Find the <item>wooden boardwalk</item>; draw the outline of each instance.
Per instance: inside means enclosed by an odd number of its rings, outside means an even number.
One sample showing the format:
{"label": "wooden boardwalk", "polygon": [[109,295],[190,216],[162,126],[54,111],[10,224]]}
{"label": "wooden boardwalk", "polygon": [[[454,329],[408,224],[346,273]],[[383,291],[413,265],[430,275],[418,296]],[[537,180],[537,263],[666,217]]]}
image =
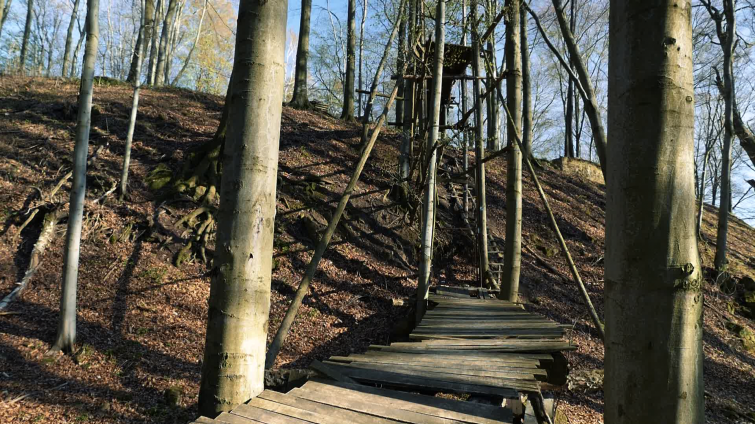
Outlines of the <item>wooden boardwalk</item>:
{"label": "wooden boardwalk", "polygon": [[540,383],[547,379],[547,364],[554,360],[553,353],[574,349],[564,337],[567,326],[559,325],[536,314],[527,312],[519,305],[493,299],[470,298],[466,289],[440,289],[430,297],[431,307],[410,336],[410,342],[394,343],[388,346],[372,345],[367,352],[345,356],[333,356],[315,368],[334,380],[315,379],[285,394],[267,390],[247,403],[214,419],[200,417],[195,423],[223,423],[232,424],[263,423],[267,424],[340,423],[512,423],[512,411],[503,407],[443,398],[418,393],[443,393],[459,395],[491,396],[507,399],[520,399],[520,394],[540,395]]}

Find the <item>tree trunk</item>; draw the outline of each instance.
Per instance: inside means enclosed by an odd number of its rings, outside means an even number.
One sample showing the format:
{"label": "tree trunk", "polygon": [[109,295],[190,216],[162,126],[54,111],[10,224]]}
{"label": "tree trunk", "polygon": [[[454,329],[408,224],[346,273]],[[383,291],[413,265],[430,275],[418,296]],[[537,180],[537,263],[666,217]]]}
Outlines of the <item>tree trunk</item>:
{"label": "tree trunk", "polygon": [[86,191],[86,171],[90,129],[94,71],[98,47],[99,35],[98,17],[99,13],[99,0],[88,0],[86,21],[87,35],[83,66],[82,69],[75,139],[73,180],[70,195],[69,215],[66,236],[59,323],[56,340],[51,350],[56,351],[72,352],[75,343],[76,333],[76,301],[80,246],[84,204]]}
{"label": "tree trunk", "polygon": [[70,51],[72,46],[74,25],[76,21],[78,13],[78,9],[80,0],[74,0],[73,8],[72,13],[67,32],[64,50],[64,54],[61,75],[65,76],[70,66]]}
{"label": "tree trunk", "polygon": [[[401,196],[405,202],[408,197],[408,191],[411,169],[411,163],[413,155],[413,145],[415,126],[415,80],[409,79],[404,81],[404,98],[401,102],[403,103],[403,135],[400,147],[399,162],[399,173],[401,189]],[[412,51],[415,41],[414,37],[416,33],[416,0],[408,0],[407,40],[406,57],[405,62],[412,73],[416,73],[415,60],[414,55]]]}
{"label": "tree trunk", "polygon": [[301,9],[300,27],[296,58],[295,76],[295,80],[292,101],[288,104],[292,107],[299,109],[306,109],[309,107],[308,92],[308,67],[309,45],[311,13],[312,0],[302,0]]}
{"label": "tree trunk", "polygon": [[262,2],[242,0],[239,7],[235,62],[227,142],[224,159],[220,206],[217,213],[216,272],[211,285],[205,347],[199,398],[199,414],[212,416],[231,409],[263,391],[265,350],[268,329],[278,154],[285,70],[284,57],[286,35],[287,1]]}
{"label": "tree trunk", "polygon": [[426,150],[428,161],[426,184],[424,188],[422,229],[421,236],[421,254],[419,268],[418,289],[416,311],[416,323],[421,320],[426,310],[432,269],[433,245],[435,224],[437,149],[436,145],[439,141],[440,135],[441,93],[442,87],[445,41],[445,0],[438,0],[436,9],[435,42],[432,86],[431,90],[430,131],[427,139]]}
{"label": "tree trunk", "polygon": [[573,82],[570,77],[567,80],[567,90],[565,99],[566,103],[565,119],[564,157],[570,158],[574,156],[573,149],[573,88]]}
{"label": "tree trunk", "polygon": [[506,29],[506,44],[505,49],[507,69],[506,87],[507,91],[507,106],[511,118],[508,122],[507,135],[508,148],[506,202],[506,232],[503,274],[501,285],[501,299],[517,303],[521,263],[522,192],[522,153],[517,142],[518,135],[517,130],[521,128],[522,114],[521,104],[522,92],[521,52],[520,47],[521,36],[520,31],[520,2],[516,0],[508,0],[505,5],[510,11],[509,20]]}
{"label": "tree trunk", "polygon": [[533,134],[532,125],[533,113],[532,108],[530,70],[530,61],[528,41],[527,15],[525,9],[521,7],[520,11],[521,29],[521,47],[522,60],[521,66],[522,72],[522,84],[523,88],[522,95],[522,108],[523,112],[522,119],[522,138],[524,151],[521,153],[528,158],[532,158],[532,142]]}
{"label": "tree trunk", "polygon": [[[473,88],[475,107],[475,148],[476,172],[477,242],[479,260],[480,284],[487,286],[489,270],[487,232],[486,191],[485,166],[482,161],[485,156],[483,133],[482,110],[483,94],[479,77],[481,76],[480,52],[481,42],[477,28],[473,23],[471,31],[473,52],[472,62],[474,79]],[[470,4],[472,23],[478,22],[478,0],[472,0]],[[488,91],[492,92],[492,86]]]}
{"label": "tree trunk", "polygon": [[155,85],[155,80],[157,63],[159,38],[158,33],[159,24],[158,17],[162,17],[163,5],[163,0],[157,0],[155,9],[155,13],[151,30],[150,39],[150,56],[148,66],[147,85]]}
{"label": "tree trunk", "polygon": [[[135,66],[136,72],[134,75],[134,90],[130,117],[126,140],[119,194],[121,202],[126,195],[133,137],[137,115],[139,96],[141,86],[140,73],[144,52],[143,43],[137,43],[136,60]],[[142,39],[145,32],[145,14],[142,14],[138,36],[139,39]],[[144,4],[144,0],[141,2]]]}
{"label": "tree trunk", "polygon": [[596,149],[604,176],[606,173],[606,153],[607,139],[600,114],[599,107],[588,70],[583,60],[575,39],[569,28],[569,24],[566,19],[561,2],[561,0],[552,0],[556,12],[556,16],[566,45],[570,56],[571,63],[576,69],[580,84],[584,92],[583,94],[584,107],[591,124]]}
{"label": "tree trunk", "polygon": [[31,30],[33,11],[33,0],[27,0],[27,11],[20,54],[19,68],[19,72],[22,76],[25,71],[25,67],[29,41]]}
{"label": "tree trunk", "polygon": [[[724,130],[721,170],[717,236],[714,263],[715,268],[719,273],[727,270],[727,253],[728,221],[731,205],[731,161],[732,141],[734,130],[734,101],[736,97],[735,88],[733,84],[733,58],[736,33],[736,21],[733,0],[723,0],[723,15],[707,3],[706,7],[714,20],[718,37],[723,53],[723,87],[725,95]],[[724,29],[723,24],[724,19],[726,24]]]}
{"label": "tree trunk", "polygon": [[610,6],[608,93],[608,126],[612,139],[608,147],[609,172],[607,182],[605,277],[606,332],[605,355],[605,420],[607,424],[665,423],[667,424],[704,423],[702,327],[702,280],[695,229],[695,193],[693,172],[694,138],[694,101],[691,2],[671,0],[653,2],[612,0]]}
{"label": "tree trunk", "polygon": [[[133,84],[140,73],[142,69],[137,69],[137,64],[142,64],[144,60],[144,55],[152,33],[154,24],[155,4],[155,0],[146,0],[142,11],[144,23],[144,28],[139,32],[133,54],[132,56],[130,69],[126,81]],[[142,57],[139,57],[140,50]]]}
{"label": "tree trunk", "polygon": [[74,49],[73,56],[71,62],[71,67],[69,73],[69,78],[73,78],[76,73],[78,58],[78,56],[82,43],[85,38],[86,32],[86,24],[84,29],[79,31],[79,38],[77,42],[76,48]]}
{"label": "tree trunk", "polygon": [[[362,0],[362,13],[360,25],[359,47],[358,58],[359,63],[358,72],[358,86],[359,90],[358,101],[358,105],[357,109],[359,113],[363,113],[363,106],[362,99],[364,94],[360,92],[364,89],[363,84],[363,62],[364,40],[364,32],[367,15],[368,0]],[[397,23],[401,21],[401,11],[397,15]]]}
{"label": "tree trunk", "polygon": [[[500,149],[499,135],[500,129],[498,119],[498,104],[495,91],[490,89],[487,100],[487,110],[488,114],[487,127],[487,150],[494,152]],[[488,66],[486,73],[488,77],[488,86],[492,86],[495,82],[497,77],[497,72],[495,50],[495,30],[493,30],[487,42],[487,50],[492,53],[486,54]],[[488,0],[486,4],[486,21],[489,26],[492,23],[496,13],[495,6],[497,1],[490,1]]]}
{"label": "tree trunk", "polygon": [[343,100],[343,107],[340,119],[349,120],[354,120],[354,97],[356,41],[356,0],[348,0],[348,19],[346,71]]}
{"label": "tree trunk", "polygon": [[169,0],[167,13],[164,20],[162,28],[162,33],[160,38],[155,75],[154,85],[163,85],[165,80],[164,75],[167,60],[169,60],[168,47],[169,38],[176,12],[176,8],[177,0]]}

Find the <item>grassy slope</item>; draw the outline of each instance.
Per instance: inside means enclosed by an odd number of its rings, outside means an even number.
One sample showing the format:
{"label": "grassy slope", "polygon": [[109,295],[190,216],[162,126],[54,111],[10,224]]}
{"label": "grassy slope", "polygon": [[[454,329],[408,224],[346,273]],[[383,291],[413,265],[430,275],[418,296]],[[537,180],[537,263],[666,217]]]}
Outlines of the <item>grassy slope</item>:
{"label": "grassy slope", "polygon": [[[165,245],[138,238],[110,244],[110,238],[131,222],[135,236],[146,229],[161,195],[148,191],[142,180],[160,162],[178,171],[186,150],[210,138],[220,114],[221,98],[176,90],[144,90],[135,138],[130,201],[121,203],[109,198],[102,206],[90,206],[82,247],[79,306],[79,341],[84,347],[76,357],[44,358],[55,333],[63,243],[60,235],[49,248],[29,291],[10,308],[17,314],[0,316],[0,384],[3,400],[28,396],[0,410],[0,422],[83,420],[94,422],[183,422],[194,415],[210,280],[204,265],[195,261],[177,268],[169,264],[187,235],[173,224],[194,206],[189,202],[170,204],[158,220],[175,239]],[[407,312],[391,300],[410,296],[416,283],[416,230],[387,195],[395,167],[397,138],[388,134],[377,147],[333,246],[328,252],[276,366],[305,367],[312,359],[361,350],[369,344],[387,342],[391,325]],[[36,186],[46,195],[70,165],[76,84],[51,80],[0,78],[0,195],[3,217],[0,229],[0,295],[7,293],[24,272],[40,223],[36,221],[19,235],[18,226],[24,217],[16,214],[39,202]],[[277,267],[273,275],[270,336],[280,322],[313,246],[304,221],[322,226],[349,176],[357,154],[358,128],[334,120],[285,108],[282,127],[276,247]],[[604,188],[552,170],[545,170],[542,177],[564,234],[601,313]],[[721,398],[730,397],[744,404],[754,405],[755,361],[723,327],[724,318],[746,324],[745,318],[728,314],[725,304],[730,298],[712,284],[706,285],[706,390],[712,395],[708,402],[711,423],[722,420]],[[576,322],[573,337],[580,349],[568,356],[572,369],[601,368],[603,349],[590,334],[590,325],[574,284],[555,276],[525,253],[521,288],[530,308],[563,323]],[[93,122],[92,145],[110,144],[88,180],[91,196],[99,196],[118,176],[131,92],[125,85],[104,85],[94,88],[98,113]],[[442,259],[437,279],[454,284],[473,284],[473,260],[462,247],[464,237],[447,209],[439,226],[442,254],[457,260]],[[525,179],[524,241],[544,257],[556,246],[533,186]],[[490,164],[488,188],[490,230],[493,235],[504,236],[505,160]],[[755,274],[755,231],[737,220],[732,225],[733,272]],[[583,394],[565,391],[559,395],[572,422],[600,422],[602,393]],[[169,406],[164,393],[172,389],[182,393],[177,406]],[[713,251],[709,243],[700,243],[705,265],[710,266]],[[705,227],[706,237],[712,241],[715,222],[709,209]],[[564,261],[557,255],[545,259],[568,276]]]}

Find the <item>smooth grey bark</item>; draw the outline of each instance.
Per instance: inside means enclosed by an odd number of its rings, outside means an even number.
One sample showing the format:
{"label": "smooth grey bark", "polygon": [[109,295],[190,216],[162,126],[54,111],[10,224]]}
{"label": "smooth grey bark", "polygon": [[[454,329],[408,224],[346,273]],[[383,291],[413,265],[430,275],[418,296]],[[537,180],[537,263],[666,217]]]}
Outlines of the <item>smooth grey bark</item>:
{"label": "smooth grey bark", "polygon": [[523,147],[522,154],[528,158],[532,158],[532,148],[533,130],[532,126],[533,114],[532,96],[530,74],[530,61],[528,39],[528,33],[527,14],[525,8],[521,7],[520,12],[521,36],[521,49],[522,61],[521,65],[522,73],[522,108],[523,112],[522,119],[522,135]]}
{"label": "smooth grey bark", "polygon": [[27,11],[25,24],[24,29],[20,54],[19,69],[20,74],[24,75],[27,54],[31,29],[33,12],[33,0],[27,0]]}
{"label": "smooth grey bark", "polygon": [[[362,13],[360,25],[359,48],[359,53],[358,84],[359,91],[358,100],[358,105],[357,110],[361,113],[363,112],[362,105],[362,98],[363,96],[361,92],[363,89],[363,61],[364,39],[364,35],[365,23],[367,16],[367,12],[368,0],[362,0]],[[400,11],[399,13],[397,22],[400,22]]]}
{"label": "smooth grey bark", "polygon": [[277,1],[242,0],[239,6],[238,23],[233,74],[233,87],[224,154],[219,208],[217,212],[216,272],[211,285],[204,357],[199,395],[199,413],[210,417],[227,411],[264,391],[264,363],[269,317],[279,141],[285,71],[284,54],[286,36],[287,0]]}
{"label": "smooth grey bark", "polygon": [[86,34],[86,25],[82,28],[77,18],[77,25],[79,28],[79,36],[76,47],[73,53],[70,70],[68,75],[70,79],[76,74],[76,70],[77,66],[79,52],[84,39]]}
{"label": "smooth grey bark", "polygon": [[367,144],[363,147],[361,155],[350,180],[340,199],[327,228],[320,238],[300,284],[281,324],[276,333],[267,353],[265,365],[267,369],[272,367],[294,321],[321,259],[337,227],[341,217],[358,182],[367,160],[386,120],[391,107],[396,98],[399,85],[403,83],[400,78],[389,97],[385,107]]}
{"label": "smooth grey bark", "polygon": [[292,99],[289,104],[294,108],[305,109],[309,107],[308,92],[308,67],[309,45],[311,14],[312,0],[302,0],[301,5],[301,11],[299,37],[297,48],[295,72],[295,79]]}
{"label": "smooth grey bark", "polygon": [[715,24],[717,36],[723,53],[723,91],[725,108],[724,115],[724,129],[723,146],[721,152],[722,159],[720,185],[720,202],[719,206],[716,248],[714,263],[717,272],[726,272],[727,262],[728,219],[731,205],[731,160],[732,142],[734,131],[734,104],[736,96],[733,80],[733,60],[736,32],[735,0],[723,0],[723,11],[720,11],[708,1],[703,0],[702,2]]}
{"label": "smooth grey bark", "polygon": [[[201,35],[203,22],[205,17],[208,3],[208,0],[204,0],[203,7],[194,42],[188,54],[187,55],[181,68],[172,82],[171,85],[175,86],[180,80],[183,74],[188,66],[190,62],[196,47],[200,39]],[[297,67],[298,65],[298,58],[297,60]],[[297,53],[297,59],[298,57],[298,51]]]}
{"label": "smooth grey bark", "polygon": [[354,97],[356,46],[356,0],[348,0],[347,45],[346,70],[343,100],[343,106],[340,118],[347,120],[354,120]]}
{"label": "smooth grey bark", "polygon": [[[573,125],[574,117],[574,81],[570,78],[568,78],[567,84],[565,122],[565,136],[564,157],[574,157],[574,129]],[[572,0],[570,3],[570,15],[569,26],[570,34],[574,34],[574,6],[577,0]],[[572,66],[572,61],[571,54],[568,55],[570,66]]]}
{"label": "smooth grey bark", "polygon": [[[144,21],[144,29],[139,32],[133,54],[131,59],[131,63],[128,75],[126,81],[133,84],[137,75],[141,73],[141,69],[136,69],[137,63],[144,64],[144,57],[143,57],[147,50],[153,29],[155,14],[155,0],[146,0],[142,9],[142,13]],[[142,57],[138,58],[138,51],[142,51]]]}
{"label": "smooth grey bark", "polygon": [[[128,178],[131,154],[133,137],[137,115],[140,89],[141,87],[140,73],[144,52],[144,45],[137,43],[138,51],[135,65],[136,73],[134,76],[134,90],[133,94],[132,105],[127,133],[120,184],[119,189],[120,200],[123,200],[127,192]],[[138,36],[141,39],[145,31],[145,15],[142,14]],[[144,4],[144,0],[141,3]]]}
{"label": "smooth grey bark", "polygon": [[[487,82],[488,86],[493,86],[497,78],[497,72],[495,52],[496,51],[495,42],[495,27],[492,26],[496,11],[495,8],[497,0],[487,0],[485,10],[486,22],[490,29],[491,35],[487,39],[486,68]],[[500,131],[498,115],[498,104],[496,94],[494,90],[490,90],[486,99],[487,107],[487,149],[494,152],[500,149]]]}
{"label": "smooth grey bark", "polygon": [[[479,259],[480,284],[487,286],[489,274],[488,246],[487,235],[486,188],[484,159],[485,157],[485,150],[483,136],[483,124],[482,120],[483,100],[485,96],[482,92],[480,76],[481,76],[480,52],[481,42],[477,28],[474,23],[471,30],[473,53],[472,65],[473,69],[473,88],[475,107],[475,139],[476,181],[475,190],[476,188],[477,243]],[[470,5],[472,22],[478,22],[478,0],[472,0]],[[488,87],[488,92],[493,92],[494,87]]]}
{"label": "smooth grey bark", "polygon": [[521,127],[522,115],[521,101],[522,97],[522,89],[520,15],[520,0],[506,0],[506,6],[509,10],[509,19],[506,31],[505,57],[507,68],[506,86],[507,96],[507,109],[510,115],[508,120],[507,137],[508,152],[507,167],[506,211],[506,235],[504,253],[504,263],[501,284],[500,298],[512,302],[518,302],[518,291],[521,267],[522,192],[522,153],[516,140],[521,137],[517,133]]}
{"label": "smooth grey bark", "polygon": [[73,8],[72,13],[67,30],[62,68],[61,75],[65,76],[70,66],[70,51],[72,46],[74,25],[77,19],[80,0],[74,0]]}
{"label": "smooth grey bark", "polygon": [[79,96],[74,151],[74,163],[73,178],[70,195],[69,217],[67,227],[65,248],[59,321],[56,340],[51,349],[53,351],[72,352],[76,337],[76,307],[77,283],[83,213],[86,190],[86,172],[90,129],[94,71],[99,39],[99,0],[87,0],[87,12],[86,21],[87,33]]}
{"label": "smooth grey bark", "polygon": [[162,17],[164,5],[162,0],[157,0],[155,8],[155,12],[150,37],[150,55],[148,64],[147,79],[147,85],[154,85],[155,81],[158,55],[159,36],[158,32],[159,24],[158,17]]}
{"label": "smooth grey bark", "polygon": [[442,87],[445,41],[445,0],[438,0],[436,10],[435,35],[435,44],[432,79],[429,131],[425,148],[428,160],[427,175],[423,197],[423,217],[422,222],[419,272],[416,311],[416,322],[420,322],[426,311],[432,268],[436,207],[437,146],[440,136],[441,95]]}
{"label": "smooth grey bark", "polygon": [[162,28],[162,33],[160,38],[158,52],[154,84],[160,86],[166,81],[164,74],[166,66],[166,61],[170,60],[168,56],[169,56],[168,48],[170,33],[176,14],[177,0],[168,0],[168,8]]}
{"label": "smooth grey bark", "polygon": [[608,90],[608,128],[612,138],[608,148],[608,166],[606,208],[605,297],[606,317],[605,370],[605,424],[669,423],[686,424],[704,424],[702,321],[703,300],[701,268],[695,231],[694,144],[694,102],[691,4],[689,0],[640,1],[612,0],[610,6]]}
{"label": "smooth grey bark", "polygon": [[[410,178],[411,168],[411,162],[413,154],[413,145],[415,126],[415,81],[411,79],[404,80],[403,113],[403,135],[399,151],[399,173],[402,195],[403,200],[408,197],[408,186]],[[416,27],[415,29],[416,4],[416,0],[408,0],[407,42],[406,55],[404,63],[406,65],[415,63],[414,55],[412,51],[415,41]],[[413,73],[416,71],[414,66],[409,66]]]}

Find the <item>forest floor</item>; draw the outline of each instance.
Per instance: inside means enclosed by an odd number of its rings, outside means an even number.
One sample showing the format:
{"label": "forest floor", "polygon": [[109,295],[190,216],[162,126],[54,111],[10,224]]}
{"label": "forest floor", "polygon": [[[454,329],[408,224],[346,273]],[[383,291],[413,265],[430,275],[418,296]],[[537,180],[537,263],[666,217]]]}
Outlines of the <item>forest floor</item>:
{"label": "forest floor", "polygon": [[[190,236],[189,228],[176,222],[197,206],[189,198],[181,202],[165,202],[168,189],[151,191],[144,179],[160,163],[178,174],[188,150],[212,138],[221,111],[223,98],[177,89],[142,90],[132,158],[130,197],[121,203],[114,195],[87,204],[80,259],[78,303],[78,349],[75,355],[45,356],[56,334],[65,226],[60,224],[27,291],[0,316],[0,422],[184,423],[195,417],[211,271],[197,257],[176,268],[173,261]],[[407,302],[416,287],[418,247],[417,226],[389,194],[396,177],[398,135],[387,131],[376,147],[330,248],[326,253],[296,321],[276,363],[276,368],[306,368],[312,360],[364,350],[370,344],[388,343],[393,327],[408,315]],[[66,207],[69,183],[52,200],[48,194],[71,166],[78,82],[65,80],[0,77],[0,297],[10,292],[28,268],[31,251],[41,229],[43,212],[18,233],[31,207]],[[359,127],[323,115],[284,108],[281,133],[275,249],[269,341],[275,333],[311,255],[316,230],[323,229],[358,157]],[[523,252],[521,291],[527,308],[574,327],[570,336],[579,349],[566,355],[574,376],[594,376],[603,366],[603,347],[592,328],[576,286],[572,283],[534,188],[525,172],[523,242],[559,272],[555,275],[527,251]],[[734,322],[752,330],[755,325],[736,304],[742,287],[723,289],[710,278],[705,286],[704,368],[707,422],[734,422],[755,409],[755,355],[746,351],[727,323]],[[561,228],[599,313],[603,316],[604,187],[546,166],[541,177]],[[129,86],[106,80],[96,85],[90,151],[106,145],[88,176],[88,199],[99,199],[119,177],[132,91]],[[474,259],[444,187],[438,226],[436,283],[475,285]],[[599,384],[592,390],[579,384],[559,389],[555,396],[570,423],[602,423],[603,394]],[[731,273],[737,279],[755,275],[755,229],[733,218],[730,239]],[[491,234],[502,239],[505,233],[505,158],[488,164],[488,221]],[[708,207],[700,249],[708,276],[714,251],[715,209]],[[159,242],[145,236],[154,216],[168,237]],[[458,162],[458,153],[446,148],[444,163]]]}

